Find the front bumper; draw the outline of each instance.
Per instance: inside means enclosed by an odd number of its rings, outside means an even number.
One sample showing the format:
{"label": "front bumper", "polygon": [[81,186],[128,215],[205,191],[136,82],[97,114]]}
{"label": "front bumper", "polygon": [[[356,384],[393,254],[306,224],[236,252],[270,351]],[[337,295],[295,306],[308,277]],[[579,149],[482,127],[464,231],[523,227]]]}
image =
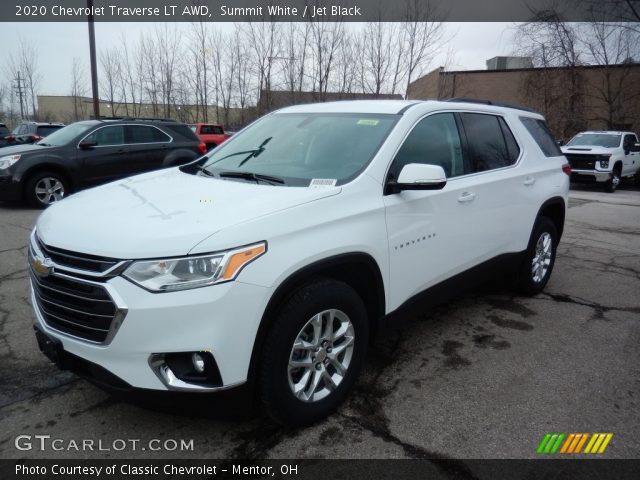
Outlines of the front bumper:
{"label": "front bumper", "polygon": [[0,201],[18,201],[22,199],[22,188],[20,183],[14,181],[12,175],[0,175]]}
{"label": "front bumper", "polygon": [[70,336],[49,326],[39,309],[32,286],[32,301],[36,317],[36,327],[61,342],[64,352],[98,366],[133,388],[157,390],[173,390],[172,385],[163,382],[150,361],[154,355],[166,353],[204,351],[211,352],[219,370],[223,385],[217,387],[205,388],[181,384],[176,390],[208,391],[223,390],[243,384],[247,379],[250,361],[256,334],[268,299],[269,289],[236,281],[197,289],[165,293],[150,293],[119,276],[106,281],[109,291],[117,292],[118,301],[128,312],[108,344],[98,344]]}
{"label": "front bumper", "polygon": [[603,182],[608,181],[611,177],[611,172],[607,172],[592,170],[573,170],[572,168],[571,180],[577,182],[593,183],[594,182]]}

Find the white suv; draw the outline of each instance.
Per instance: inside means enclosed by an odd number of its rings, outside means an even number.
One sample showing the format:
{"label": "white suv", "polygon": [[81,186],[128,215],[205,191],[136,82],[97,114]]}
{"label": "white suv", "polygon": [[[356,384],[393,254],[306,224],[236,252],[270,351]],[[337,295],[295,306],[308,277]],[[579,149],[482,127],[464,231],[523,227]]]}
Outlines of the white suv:
{"label": "white suv", "polygon": [[188,165],[140,175],[72,195],[43,212],[31,236],[29,258],[36,333],[41,350],[60,365],[107,387],[212,392],[247,384],[255,387],[267,412],[281,423],[301,425],[316,421],[337,408],[354,383],[380,320],[419,294],[440,292],[443,286],[463,289],[497,271],[509,273],[522,293],[535,294],[545,286],[551,274],[566,211],[570,169],[540,115],[525,110],[470,101],[352,101],[289,107],[265,116],[204,157]]}
{"label": "white suv", "polygon": [[578,134],[571,139],[562,149],[572,168],[572,180],[579,182],[602,182],[606,192],[614,193],[620,183],[622,178],[635,176],[640,168],[640,148],[636,134],[632,132],[610,131],[587,131]]}

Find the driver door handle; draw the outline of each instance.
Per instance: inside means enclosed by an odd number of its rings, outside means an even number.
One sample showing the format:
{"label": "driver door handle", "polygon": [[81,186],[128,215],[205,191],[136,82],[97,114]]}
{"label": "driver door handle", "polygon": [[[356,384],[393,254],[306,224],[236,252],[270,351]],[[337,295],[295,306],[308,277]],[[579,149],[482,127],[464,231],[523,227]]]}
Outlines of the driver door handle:
{"label": "driver door handle", "polygon": [[470,202],[474,200],[476,196],[476,194],[471,192],[465,191],[458,198],[458,202],[463,203]]}
{"label": "driver door handle", "polygon": [[536,180],[535,178],[531,176],[527,176],[524,180],[524,182],[523,182],[525,186],[529,186],[534,184]]}

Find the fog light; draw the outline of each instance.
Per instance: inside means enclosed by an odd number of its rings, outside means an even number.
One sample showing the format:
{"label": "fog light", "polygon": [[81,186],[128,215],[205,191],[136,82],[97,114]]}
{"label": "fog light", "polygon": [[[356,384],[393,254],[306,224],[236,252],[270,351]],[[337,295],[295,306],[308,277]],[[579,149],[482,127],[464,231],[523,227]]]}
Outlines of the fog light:
{"label": "fog light", "polygon": [[192,359],[193,366],[196,372],[201,373],[205,372],[205,361],[203,357],[198,352],[194,352],[192,355],[191,359]]}
{"label": "fog light", "polygon": [[609,165],[609,161],[600,161],[600,164],[601,168],[608,168]]}

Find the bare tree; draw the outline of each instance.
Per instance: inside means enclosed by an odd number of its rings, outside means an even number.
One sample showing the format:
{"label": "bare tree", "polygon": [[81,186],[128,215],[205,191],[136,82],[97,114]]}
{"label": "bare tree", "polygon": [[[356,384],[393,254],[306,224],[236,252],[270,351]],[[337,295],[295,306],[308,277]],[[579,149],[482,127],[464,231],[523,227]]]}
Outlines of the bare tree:
{"label": "bare tree", "polygon": [[629,106],[635,104],[640,95],[640,86],[633,76],[633,66],[634,58],[640,57],[640,34],[617,23],[612,23],[604,21],[592,21],[587,24],[583,30],[581,40],[589,57],[589,63],[601,66],[599,75],[591,75],[589,81],[588,96],[597,103],[605,106],[601,109],[590,109],[593,113],[593,119],[598,120],[609,129],[615,129],[622,124],[632,123],[640,114]]}
{"label": "bare tree", "polygon": [[37,91],[41,80],[41,76],[38,70],[37,60],[38,56],[35,44],[32,40],[19,37],[17,41],[19,47],[9,55],[8,68],[8,72],[11,80],[15,82],[20,78],[20,87],[23,94],[22,98],[26,116],[31,112],[32,119],[37,119]]}
{"label": "bare tree", "polygon": [[388,82],[392,69],[394,57],[394,46],[397,41],[397,31],[396,24],[379,21],[367,23],[361,33],[362,38],[360,45],[362,45],[361,55],[363,78],[363,90],[367,93],[380,94]]}
{"label": "bare tree", "polygon": [[336,62],[336,58],[345,36],[345,30],[342,22],[326,22],[310,20],[311,32],[310,40],[311,70],[311,82],[312,90],[317,93],[317,99],[321,101],[325,100],[333,71]]}
{"label": "bare tree", "polygon": [[118,109],[118,86],[120,81],[121,71],[120,51],[116,48],[102,49],[99,54],[99,59],[102,72],[101,79],[101,94],[106,100],[110,108],[111,116],[116,116]]}
{"label": "bare tree", "polygon": [[[253,61],[258,82],[258,92],[261,97],[259,107],[260,113],[267,111],[271,108],[271,103],[270,92],[272,88],[272,78],[274,63],[282,54],[281,47],[281,24],[273,21],[258,22],[260,23],[250,22],[244,25],[244,34],[247,35],[249,44],[253,51]],[[264,92],[264,99],[262,96]]]}
{"label": "bare tree", "polygon": [[86,69],[80,58],[74,56],[72,67],[72,78],[70,95],[71,95],[73,103],[73,115],[71,121],[75,122],[86,118],[87,114],[87,104],[84,97],[87,95],[87,86]]}
{"label": "bare tree", "polygon": [[405,58],[405,74],[406,82],[405,95],[408,91],[410,83],[416,78],[422,75],[433,59],[437,54],[450,39],[445,37],[442,19],[444,14],[436,10],[434,6],[429,3],[425,3],[419,0],[406,0],[405,5],[406,10],[405,21],[401,24],[404,49],[399,53],[398,58]]}

